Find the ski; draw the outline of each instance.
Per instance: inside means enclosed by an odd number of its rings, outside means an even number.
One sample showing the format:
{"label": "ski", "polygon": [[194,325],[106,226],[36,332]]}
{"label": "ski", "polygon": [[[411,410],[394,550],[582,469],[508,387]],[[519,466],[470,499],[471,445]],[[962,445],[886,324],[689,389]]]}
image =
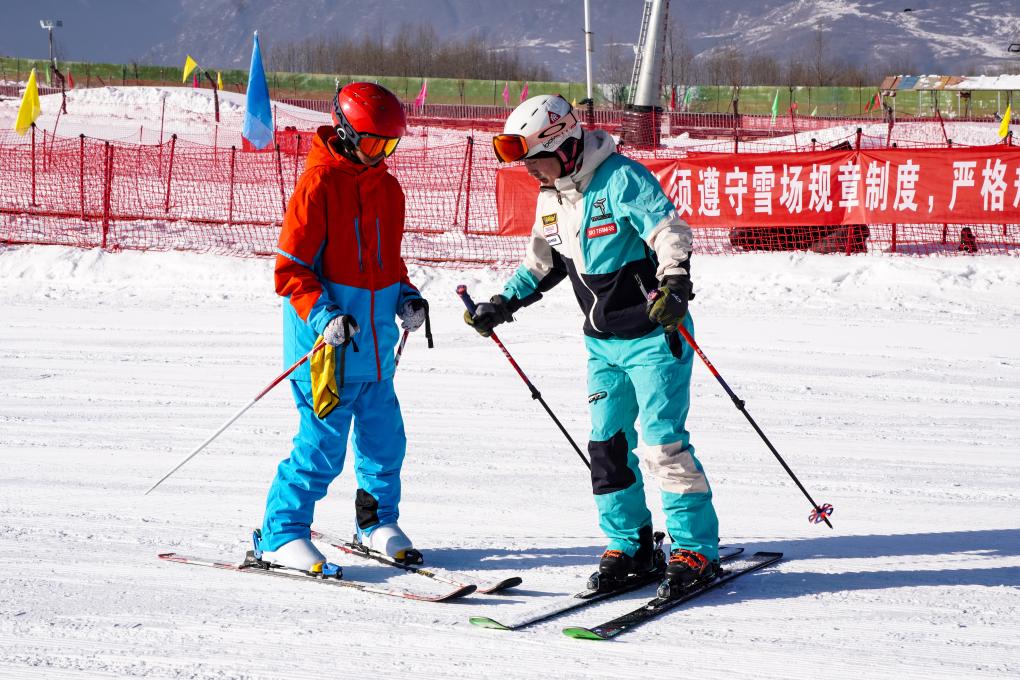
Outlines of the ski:
{"label": "ski", "polygon": [[254,560],[249,550],[247,559],[240,564],[173,553],[158,554],[159,559],[184,564],[211,567],[226,570],[254,574],[259,574],[332,586],[353,589],[368,593],[383,595],[418,601],[435,602],[444,602],[471,594],[475,589],[474,585],[462,585],[445,593],[433,594],[387,588],[371,584],[347,579],[319,578],[297,570],[293,570],[283,567],[267,567],[264,562]]}
{"label": "ski", "polygon": [[359,543],[342,539],[336,536],[313,530],[310,538],[323,541],[347,554],[368,559],[432,579],[443,583],[462,587],[475,586],[475,592],[483,594],[491,594],[519,586],[523,581],[521,577],[514,576],[493,583],[482,585],[472,584],[470,576],[450,571],[436,572],[422,567],[402,563],[383,553],[371,549]]}
{"label": "ski", "polygon": [[[657,570],[643,576],[633,578],[620,587],[609,591],[593,591],[588,589],[556,600],[542,607],[531,610],[515,618],[500,622],[488,617],[477,616],[469,619],[472,624],[480,627],[501,630],[518,630],[574,610],[592,605],[633,591],[648,585],[660,582],[662,578],[661,572]],[[743,547],[724,547],[720,546],[720,561],[725,562],[735,559],[744,551]]]}
{"label": "ski", "polygon": [[784,556],[781,552],[757,552],[752,555],[728,562],[721,575],[709,582],[696,586],[676,597],[666,598],[656,597],[640,607],[607,622],[590,628],[578,627],[567,627],[562,632],[569,637],[580,639],[607,640],[642,624],[678,606],[702,595],[741,576],[778,562]]}

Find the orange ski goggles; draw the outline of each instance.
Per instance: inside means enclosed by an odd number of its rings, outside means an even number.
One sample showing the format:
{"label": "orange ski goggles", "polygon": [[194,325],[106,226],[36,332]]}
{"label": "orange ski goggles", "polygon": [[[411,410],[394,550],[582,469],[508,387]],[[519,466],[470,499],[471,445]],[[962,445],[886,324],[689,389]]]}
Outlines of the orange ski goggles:
{"label": "orange ski goggles", "polygon": [[498,160],[505,163],[515,162],[521,160],[527,156],[529,149],[526,139],[522,135],[504,133],[494,136],[492,141],[495,154]]}
{"label": "orange ski goggles", "polygon": [[399,137],[395,138],[381,137],[369,134],[358,134],[356,142],[357,148],[370,158],[374,158],[383,153],[387,158],[394,152],[400,141]]}

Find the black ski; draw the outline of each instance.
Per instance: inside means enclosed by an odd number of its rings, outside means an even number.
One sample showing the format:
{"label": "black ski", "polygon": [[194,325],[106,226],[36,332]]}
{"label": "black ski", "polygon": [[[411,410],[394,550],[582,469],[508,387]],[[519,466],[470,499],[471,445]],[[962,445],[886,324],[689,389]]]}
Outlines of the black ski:
{"label": "black ski", "polygon": [[578,627],[567,627],[562,632],[570,637],[582,639],[606,640],[632,629],[666,612],[742,575],[761,569],[777,562],[782,558],[783,554],[776,552],[757,552],[752,555],[728,562],[721,575],[713,580],[689,590],[678,596],[669,598],[655,598],[640,607],[610,621],[590,628]]}
{"label": "black ski", "polygon": [[490,584],[478,585],[471,583],[471,577],[467,575],[449,571],[437,572],[415,565],[404,564],[383,553],[371,549],[359,543],[348,541],[332,535],[312,530],[311,538],[323,541],[347,554],[373,560],[377,562],[448,584],[462,587],[475,586],[478,593],[489,594],[501,591],[518,586],[523,582],[521,577],[513,576]]}
{"label": "black ski", "polygon": [[373,584],[350,580],[345,578],[338,579],[317,577],[298,570],[266,565],[266,563],[254,559],[250,551],[245,561],[239,564],[172,553],[158,554],[159,559],[185,564],[210,567],[244,573],[265,575],[358,590],[365,592],[419,601],[436,602],[443,602],[471,594],[475,589],[474,585],[459,586],[445,593],[435,594],[381,587]]}
{"label": "black ski", "polygon": [[[502,630],[517,630],[547,620],[565,613],[619,596],[661,581],[663,574],[659,571],[654,571],[644,576],[633,578],[620,587],[609,591],[599,591],[585,590],[557,600],[543,607],[531,610],[515,618],[500,622],[488,617],[471,617],[470,622],[475,625],[486,628]],[[726,562],[739,556],[743,551],[743,547],[724,547],[720,546],[720,562]]]}

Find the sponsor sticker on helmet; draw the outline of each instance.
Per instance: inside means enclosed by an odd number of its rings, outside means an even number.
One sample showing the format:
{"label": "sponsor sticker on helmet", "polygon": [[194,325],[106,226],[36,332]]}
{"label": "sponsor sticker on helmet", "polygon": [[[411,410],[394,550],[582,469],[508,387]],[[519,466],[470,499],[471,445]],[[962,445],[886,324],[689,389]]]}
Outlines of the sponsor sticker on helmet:
{"label": "sponsor sticker on helmet", "polygon": [[561,116],[552,110],[548,111],[548,116],[550,124],[555,123],[560,120]]}

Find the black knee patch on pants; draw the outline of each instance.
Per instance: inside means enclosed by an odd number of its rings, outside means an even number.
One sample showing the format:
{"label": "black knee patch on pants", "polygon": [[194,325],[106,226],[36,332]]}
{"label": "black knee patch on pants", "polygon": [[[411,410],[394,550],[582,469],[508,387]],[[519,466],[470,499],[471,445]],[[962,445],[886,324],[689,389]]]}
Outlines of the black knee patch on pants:
{"label": "black knee patch on pants", "polygon": [[588,450],[591,461],[591,474],[593,493],[597,495],[606,494],[625,489],[635,483],[636,477],[634,473],[627,465],[629,446],[624,432],[622,430],[607,441],[589,441]]}
{"label": "black knee patch on pants", "polygon": [[364,490],[359,488],[356,493],[355,505],[356,507],[356,519],[360,529],[367,529],[379,523],[378,510],[378,500],[369,493]]}

